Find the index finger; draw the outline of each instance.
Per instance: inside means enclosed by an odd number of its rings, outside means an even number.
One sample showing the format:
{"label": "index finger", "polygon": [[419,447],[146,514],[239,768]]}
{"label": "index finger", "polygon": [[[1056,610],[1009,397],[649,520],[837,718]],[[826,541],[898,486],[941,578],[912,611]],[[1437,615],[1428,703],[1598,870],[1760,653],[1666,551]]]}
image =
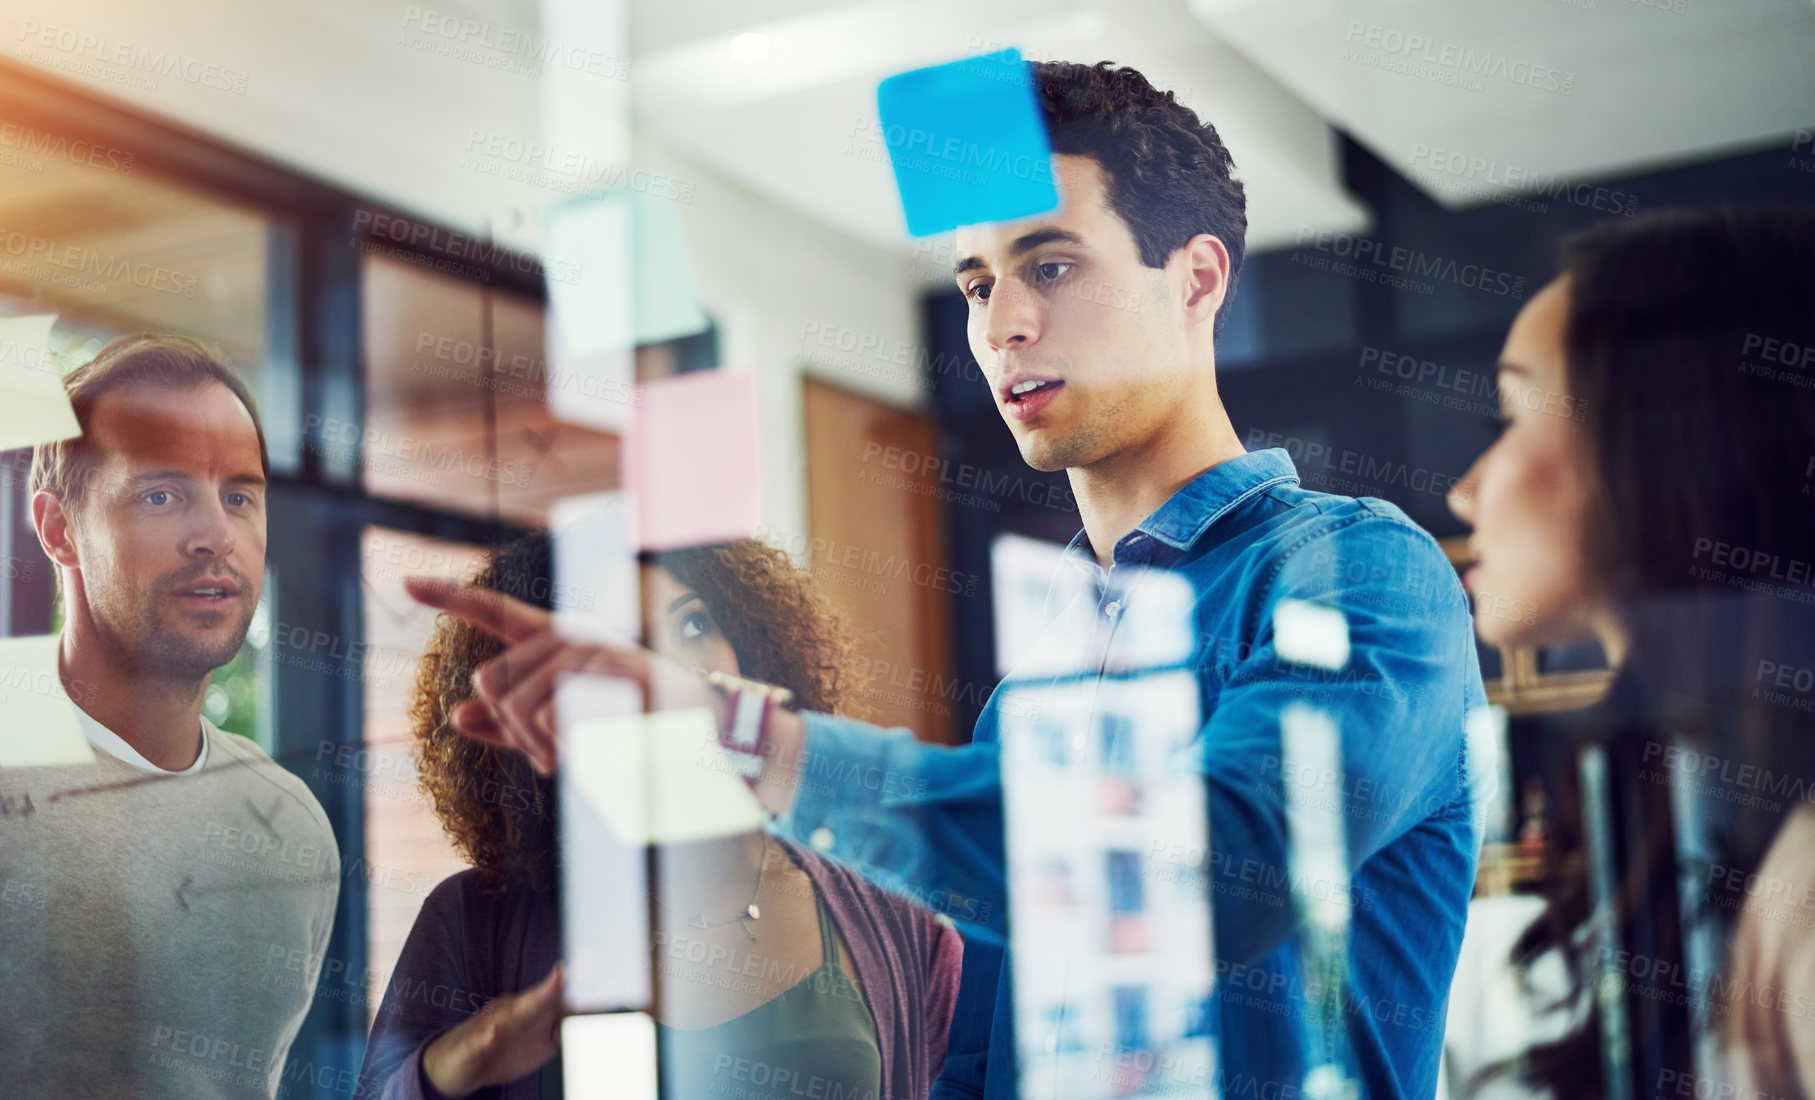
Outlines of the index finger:
{"label": "index finger", "polygon": [[551,613],[494,590],[439,578],[414,576],[404,579],[406,591],[419,602],[462,619],[510,644],[521,642],[550,624]]}

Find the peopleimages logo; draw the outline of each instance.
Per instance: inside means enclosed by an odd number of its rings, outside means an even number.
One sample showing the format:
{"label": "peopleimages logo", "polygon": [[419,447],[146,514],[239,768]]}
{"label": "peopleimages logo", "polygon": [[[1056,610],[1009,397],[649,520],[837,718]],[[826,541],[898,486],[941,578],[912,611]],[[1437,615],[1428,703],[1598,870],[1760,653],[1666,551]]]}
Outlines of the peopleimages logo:
{"label": "peopleimages logo", "polygon": [[581,193],[622,188],[687,205],[694,200],[697,184],[644,169],[633,168],[628,164],[604,160],[576,149],[563,149],[474,128],[469,131],[462,167],[533,183],[553,189]]}
{"label": "peopleimages logo", "polygon": [[1631,217],[1637,215],[1637,196],[1620,190],[1533,173],[1521,167],[1504,164],[1494,159],[1421,143],[1413,143],[1412,163],[1480,186],[1466,191],[1467,195],[1492,198],[1506,191],[1521,192],[1539,198],[1563,201],[1593,212]]}
{"label": "peopleimages logo", "polygon": [[[249,75],[246,71],[227,67],[183,55],[175,51],[151,47],[90,32],[24,20],[18,38],[32,46],[65,54],[75,65],[60,64],[47,56],[26,58],[65,71],[88,71],[78,63],[83,59],[114,67],[125,73],[153,77],[171,77],[196,86],[242,94],[247,90]],[[148,91],[157,89],[154,81]]]}
{"label": "peopleimages logo", "polygon": [[[1441,42],[1419,34],[1352,19],[1348,25],[1344,40],[1348,44],[1347,59],[1386,69],[1396,69],[1401,66],[1428,67],[1468,79],[1469,90],[1481,91],[1481,79],[1501,80],[1507,83],[1565,95],[1574,94],[1575,73],[1486,50],[1481,50],[1451,42]],[[1426,75],[1415,71],[1408,75]]]}
{"label": "peopleimages logo", "polygon": [[[507,268],[526,275],[544,275],[551,280],[570,284],[579,282],[580,267],[567,261],[555,261],[545,269],[539,260],[491,241],[398,216],[361,209],[354,214],[352,228],[354,245],[386,241],[433,253],[440,257],[452,257],[490,266]],[[472,274],[483,275],[483,270],[474,268]]]}
{"label": "peopleimages logo", "polygon": [[[409,32],[416,32],[431,40],[440,39],[446,45],[473,48],[529,63],[516,71],[524,75],[539,76],[544,66],[618,80],[629,79],[631,62],[590,46],[563,43],[520,30],[499,27],[476,19],[411,4],[406,8],[402,24],[405,36],[399,44],[416,45],[407,37]],[[479,60],[476,56],[455,54],[469,60]]]}
{"label": "peopleimages logo", "polygon": [[199,294],[199,276],[126,257],[110,256],[80,245],[67,244],[20,232],[0,230],[0,251],[27,264],[40,263],[63,269],[75,275],[101,281],[93,284],[104,294],[108,284],[129,283],[142,289],[157,291],[191,299]]}
{"label": "peopleimages logo", "polygon": [[[0,122],[0,147],[16,150],[24,154],[131,175],[135,158],[134,154],[94,143],[41,132],[26,125]],[[41,172],[43,166],[39,164],[29,170]]]}
{"label": "peopleimages logo", "polygon": [[1304,227],[1299,232],[1295,247],[1301,250],[1308,248],[1351,262],[1363,270],[1384,269],[1399,275],[1442,281],[1503,297],[1522,298],[1525,290],[1526,277],[1496,270],[1481,264],[1463,262],[1403,246],[1391,246],[1371,238]]}
{"label": "peopleimages logo", "polygon": [[1249,449],[1285,448],[1302,477],[1324,471],[1349,475],[1358,479],[1358,486],[1377,491],[1394,487],[1442,496],[1448,494],[1461,481],[1459,477],[1389,459],[1382,459],[1354,450],[1333,448],[1329,444],[1254,428],[1249,431],[1245,441]]}
{"label": "peopleimages logo", "polygon": [[[990,175],[1049,182],[1052,178],[1050,158],[986,146],[977,142],[896,124],[884,125],[877,120],[859,118],[854,121],[847,137],[856,140],[880,142],[887,146],[893,159],[904,168],[931,174],[950,174],[962,169],[977,169]],[[987,181],[989,176],[968,172],[979,182]]]}
{"label": "peopleimages logo", "polygon": [[1815,365],[1815,344],[1803,345],[1758,333],[1746,333],[1742,342],[1739,372],[1767,380],[1783,382],[1803,388],[1815,387],[1815,373],[1809,369]]}

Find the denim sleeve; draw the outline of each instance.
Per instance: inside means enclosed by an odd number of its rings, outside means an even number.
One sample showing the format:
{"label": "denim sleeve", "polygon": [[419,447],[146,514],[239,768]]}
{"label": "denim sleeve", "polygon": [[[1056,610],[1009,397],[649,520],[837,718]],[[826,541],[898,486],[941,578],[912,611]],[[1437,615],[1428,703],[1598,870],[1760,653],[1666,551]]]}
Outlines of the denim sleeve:
{"label": "denim sleeve", "polygon": [[1006,884],[999,755],[996,744],[930,745],[916,741],[905,729],[886,730],[849,719],[807,712],[805,744],[793,809],[773,824],[775,831],[847,866],[875,884],[949,917],[967,939],[1001,944],[1007,929]]}
{"label": "denim sleeve", "polygon": [[[1208,875],[1213,891],[1218,959],[1243,964],[1263,956],[1290,936],[1296,920],[1288,855],[1287,798],[1300,795],[1342,808],[1349,873],[1424,819],[1468,803],[1463,748],[1467,708],[1481,695],[1467,600],[1452,569],[1432,539],[1406,522],[1360,510],[1300,536],[1275,556],[1274,575],[1253,611],[1253,640],[1222,686],[1203,732],[1200,760],[1209,787],[1212,851]],[[1292,660],[1293,645],[1283,655],[1274,623],[1283,600],[1297,600],[1339,611],[1346,623],[1349,653],[1341,669],[1329,670]],[[1336,722],[1342,756],[1339,774],[1287,774],[1281,759],[1281,717],[1291,704],[1307,704]]]}
{"label": "denim sleeve", "polygon": [[[1242,657],[1219,683],[1197,759],[1208,786],[1217,955],[1224,962],[1251,963],[1284,941],[1295,929],[1281,756],[1280,715],[1293,703],[1309,704],[1327,713],[1340,729],[1343,772],[1315,795],[1341,799],[1347,823],[1347,862],[1350,872],[1425,818],[1468,806],[1462,750],[1467,707],[1482,702],[1468,605],[1453,571],[1431,538],[1408,523],[1362,509],[1320,524],[1269,556],[1270,572],[1253,585]],[[999,747],[991,741],[952,748],[919,743],[903,730],[887,730],[846,719],[810,713],[795,806],[773,828],[850,867],[871,881],[953,918],[969,942],[1002,945],[1008,927]],[[1272,626],[1280,602],[1290,598],[1337,610],[1346,622],[1350,655],[1335,673],[1285,659]],[[966,1029],[956,1018],[947,1064],[946,1096],[968,1075]],[[973,994],[960,992],[960,1017]]]}

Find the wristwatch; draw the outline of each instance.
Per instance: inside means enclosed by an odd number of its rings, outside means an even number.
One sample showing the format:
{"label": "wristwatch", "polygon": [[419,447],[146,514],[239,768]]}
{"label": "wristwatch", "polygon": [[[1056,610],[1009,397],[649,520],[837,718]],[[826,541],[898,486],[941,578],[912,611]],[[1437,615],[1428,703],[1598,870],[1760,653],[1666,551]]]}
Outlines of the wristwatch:
{"label": "wristwatch", "polygon": [[727,753],[736,772],[753,786],[762,775],[768,744],[768,714],[771,706],[790,711],[798,711],[800,707],[793,692],[789,689],[717,671],[707,672],[705,679],[727,702],[728,717],[724,727],[719,730],[719,743]]}

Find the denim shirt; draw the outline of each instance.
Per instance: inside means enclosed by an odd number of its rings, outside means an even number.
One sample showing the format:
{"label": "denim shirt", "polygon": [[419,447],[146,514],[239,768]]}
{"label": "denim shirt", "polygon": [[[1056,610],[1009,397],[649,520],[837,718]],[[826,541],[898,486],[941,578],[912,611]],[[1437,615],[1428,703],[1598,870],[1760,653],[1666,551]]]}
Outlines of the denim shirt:
{"label": "denim shirt", "polygon": [[[1309,703],[1337,720],[1343,764],[1323,794],[1339,801],[1346,819],[1350,923],[1342,1018],[1349,1070],[1370,1097],[1429,1097],[1435,1092],[1446,1003],[1475,877],[1481,835],[1465,750],[1465,726],[1486,705],[1466,595],[1435,541],[1392,504],[1303,490],[1285,450],[1246,453],[1198,475],[1117,544],[1106,575],[1080,533],[1067,557],[1096,579],[1093,612],[1104,613],[1120,569],[1164,568],[1185,576],[1195,594],[1193,659],[1203,716],[1197,764],[1206,781],[1211,850],[1206,871],[1214,905],[1215,1006],[1221,1063],[1217,1080],[1200,1086],[1209,1095],[1293,1097],[1303,1088],[1316,1009],[1305,985],[1288,847],[1279,715],[1289,703]],[[795,804],[773,827],[956,921],[967,938],[964,977],[942,1078],[932,1096],[1015,1097],[1010,967],[1003,958],[1008,916],[999,745],[1001,688],[986,705],[970,745],[936,746],[848,719],[810,713]],[[1305,601],[1342,613],[1350,649],[1339,672],[1297,663],[1279,653],[1273,615],[1281,600]]]}

